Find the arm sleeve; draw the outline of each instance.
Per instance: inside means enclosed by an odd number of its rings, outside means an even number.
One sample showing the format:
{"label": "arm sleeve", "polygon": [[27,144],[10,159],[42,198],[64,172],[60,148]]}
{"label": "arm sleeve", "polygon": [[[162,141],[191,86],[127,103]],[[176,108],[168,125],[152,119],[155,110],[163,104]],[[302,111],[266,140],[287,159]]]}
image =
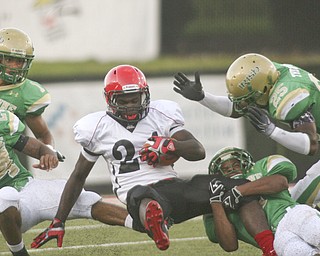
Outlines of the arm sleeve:
{"label": "arm sleeve", "polygon": [[200,103],[200,104],[217,113],[223,116],[230,117],[232,113],[233,109],[233,104],[227,96],[216,96],[211,94],[207,92],[205,92],[205,98],[198,102]]}

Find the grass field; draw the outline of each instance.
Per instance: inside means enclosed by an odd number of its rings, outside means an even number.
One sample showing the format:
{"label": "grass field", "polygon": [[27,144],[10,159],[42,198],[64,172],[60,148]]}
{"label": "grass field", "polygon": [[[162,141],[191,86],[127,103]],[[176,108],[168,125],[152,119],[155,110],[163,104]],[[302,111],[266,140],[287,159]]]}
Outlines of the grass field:
{"label": "grass field", "polygon": [[[209,255],[216,256],[233,255],[254,256],[262,254],[260,250],[240,242],[238,251],[230,253],[224,252],[217,244],[213,244],[206,238],[204,229],[201,218],[196,218],[170,228],[170,247],[165,251],[161,251],[157,249],[154,243],[146,234],[138,233],[127,228],[103,225],[99,222],[91,220],[71,220],[67,222],[66,233],[64,239],[63,248],[56,248],[56,240],[52,240],[38,250],[30,249],[29,251],[30,255],[37,255],[54,256],[59,255],[76,256],[143,256],[158,255],[167,256],[180,255],[184,256],[193,255]],[[33,238],[51,223],[48,221],[38,225],[24,234],[24,241],[29,249]],[[3,238],[1,235],[0,250],[0,255],[11,255],[8,250]]]}

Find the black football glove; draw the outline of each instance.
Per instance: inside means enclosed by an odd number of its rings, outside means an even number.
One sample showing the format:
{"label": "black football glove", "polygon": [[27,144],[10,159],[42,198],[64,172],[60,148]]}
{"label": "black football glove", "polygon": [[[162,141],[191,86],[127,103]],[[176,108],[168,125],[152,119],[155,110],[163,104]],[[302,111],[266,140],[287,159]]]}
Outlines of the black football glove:
{"label": "black football glove", "polygon": [[204,97],[204,93],[201,82],[200,81],[200,76],[198,72],[195,73],[195,81],[191,81],[187,78],[185,74],[184,74],[180,72],[174,75],[175,80],[173,82],[175,86],[173,89],[176,92],[180,94],[184,97],[190,100],[197,101],[201,101]]}
{"label": "black football glove", "polygon": [[65,157],[60,151],[56,150],[55,150],[57,155],[57,157],[59,161],[60,162],[64,162],[65,158]]}
{"label": "black football glove", "polygon": [[276,126],[271,122],[269,117],[265,110],[259,109],[261,108],[254,106],[250,106],[252,107],[248,107],[247,111],[244,116],[246,117],[255,128],[257,131],[268,136],[270,136],[274,130]]}
{"label": "black football glove", "polygon": [[225,193],[222,200],[223,204],[225,209],[230,210],[236,210],[239,208],[241,200],[243,197],[239,190],[238,191],[237,187],[233,187],[233,188]]}
{"label": "black football glove", "polygon": [[222,182],[225,187],[226,190],[223,196],[222,201],[225,210],[229,211],[233,211],[238,209],[242,206],[252,201],[261,199],[260,198],[260,196],[256,195],[246,196],[242,197],[241,193],[236,189],[236,187],[251,181],[243,178],[237,179],[235,179],[229,178],[221,175],[217,175],[219,180]]}
{"label": "black football glove", "polygon": [[225,192],[225,187],[221,181],[219,179],[215,178],[209,183],[209,188],[210,200],[209,198],[210,204],[213,203],[217,202],[220,203],[222,202],[222,199]]}

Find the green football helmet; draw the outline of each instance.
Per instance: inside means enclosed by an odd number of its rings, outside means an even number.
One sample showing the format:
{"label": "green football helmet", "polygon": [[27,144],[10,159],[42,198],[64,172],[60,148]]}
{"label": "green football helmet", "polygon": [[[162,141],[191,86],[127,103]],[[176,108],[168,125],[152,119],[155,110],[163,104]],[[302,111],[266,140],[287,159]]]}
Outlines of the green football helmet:
{"label": "green football helmet", "polygon": [[[0,30],[0,79],[3,80],[7,84],[13,84],[20,83],[26,79],[29,70],[34,57],[34,50],[32,42],[29,36],[24,32],[18,29],[14,28],[5,28]],[[11,64],[15,62],[15,65]]]}
{"label": "green football helmet", "polygon": [[223,176],[235,178],[242,178],[242,175],[239,175],[239,171],[238,169],[236,170],[232,169],[227,171],[227,172],[222,170],[222,164],[226,162],[227,161],[234,159],[238,160],[240,163],[240,168],[242,172],[242,174],[246,174],[252,167],[254,164],[253,158],[251,154],[247,151],[246,150],[234,147],[225,147],[218,151],[213,157],[209,164],[208,168],[209,174],[215,174],[219,173],[223,175]]}

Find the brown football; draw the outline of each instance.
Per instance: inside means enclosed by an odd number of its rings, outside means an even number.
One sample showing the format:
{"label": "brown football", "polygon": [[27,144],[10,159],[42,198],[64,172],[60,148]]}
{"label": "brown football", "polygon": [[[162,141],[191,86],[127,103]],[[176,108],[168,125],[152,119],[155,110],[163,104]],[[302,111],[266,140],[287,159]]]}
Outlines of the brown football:
{"label": "brown football", "polygon": [[181,157],[174,154],[165,154],[160,156],[160,160],[159,165],[164,166],[172,165]]}

